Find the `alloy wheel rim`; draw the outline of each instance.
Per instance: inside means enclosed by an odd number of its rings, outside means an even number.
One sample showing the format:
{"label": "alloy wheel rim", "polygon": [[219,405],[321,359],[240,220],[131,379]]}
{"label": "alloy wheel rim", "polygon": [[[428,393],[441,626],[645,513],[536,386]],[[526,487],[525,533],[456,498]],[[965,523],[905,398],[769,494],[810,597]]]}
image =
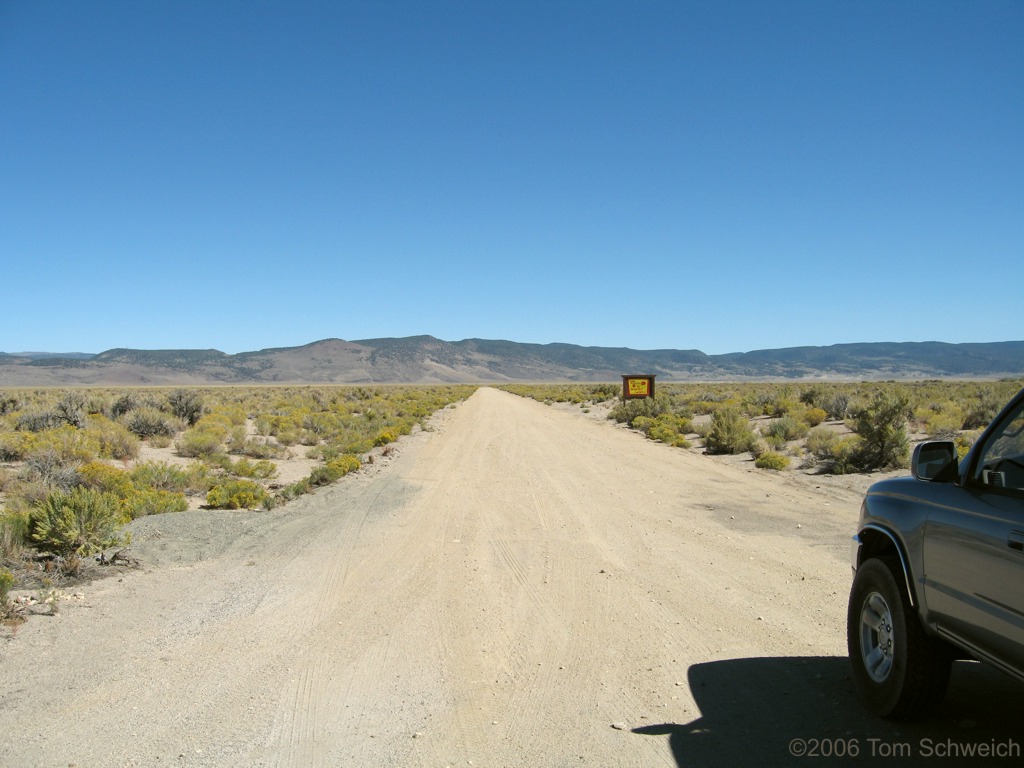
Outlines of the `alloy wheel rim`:
{"label": "alloy wheel rim", "polygon": [[863,602],[860,619],[860,646],[863,665],[870,678],[877,683],[885,682],[891,671],[895,646],[892,622],[892,613],[887,602],[881,594],[872,591]]}

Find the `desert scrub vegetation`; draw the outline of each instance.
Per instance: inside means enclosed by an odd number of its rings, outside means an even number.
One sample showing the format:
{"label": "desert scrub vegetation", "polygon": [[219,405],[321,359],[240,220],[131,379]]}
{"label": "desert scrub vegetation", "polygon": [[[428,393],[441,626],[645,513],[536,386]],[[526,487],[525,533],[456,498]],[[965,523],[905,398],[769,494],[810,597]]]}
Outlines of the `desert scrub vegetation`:
{"label": "desert scrub vegetation", "polygon": [[653,398],[641,398],[620,400],[611,410],[607,417],[619,423],[624,423],[633,428],[637,419],[645,419],[652,420],[667,412],[671,412],[671,400],[666,396],[660,394]]}
{"label": "desert scrub vegetation", "polygon": [[[179,512],[198,505],[221,509],[269,508],[334,481],[359,468],[372,450],[386,449],[412,430],[425,427],[432,414],[470,396],[475,386],[378,386],[37,389],[0,390],[0,564],[17,573],[40,552],[67,562],[118,544],[125,525],[139,516]],[[307,477],[282,484],[277,463],[292,456],[315,462]]]}
{"label": "desert scrub vegetation", "polygon": [[262,485],[253,481],[242,479],[229,479],[211,488],[207,495],[207,503],[211,508],[230,509],[246,509],[259,507],[267,497],[267,492]]}
{"label": "desert scrub vegetation", "polygon": [[555,383],[551,384],[512,384],[496,386],[497,389],[548,404],[557,403],[567,403],[579,405],[583,407],[617,399],[621,393],[621,386],[607,383],[589,384],[574,383],[570,384]]}
{"label": "desert scrub vegetation", "polygon": [[755,466],[759,468],[776,470],[780,471],[788,468],[790,461],[789,457],[783,454],[773,451],[765,451],[755,458]]}
{"label": "desert scrub vegetation", "polygon": [[14,575],[10,570],[0,567],[0,619],[4,619],[8,617],[10,608],[9,605],[9,593],[16,583],[16,579]]}
{"label": "desert scrub vegetation", "polygon": [[727,406],[714,411],[712,415],[711,426],[705,438],[705,444],[706,452],[710,454],[736,454],[749,451],[752,447],[755,439],[755,435],[749,420],[740,409],[734,406]]}
{"label": "desert scrub vegetation", "polygon": [[669,411],[660,413],[655,417],[637,416],[632,419],[632,428],[642,431],[649,439],[668,444],[675,447],[688,448],[691,444],[686,435],[692,431],[692,425],[690,419],[685,415],[674,413]]}
{"label": "desert scrub vegetation", "polygon": [[30,515],[31,538],[37,548],[63,558],[81,557],[96,553],[105,549],[126,544],[128,540],[124,528],[128,520],[112,494],[85,487],[77,487],[67,492],[57,491],[49,494],[35,506]]}
{"label": "desert scrub vegetation", "polygon": [[859,439],[853,458],[854,466],[862,470],[897,468],[905,466],[909,451],[909,439],[907,430],[909,398],[901,394],[882,391],[876,394],[870,403],[858,409],[854,416],[853,428]]}
{"label": "desert scrub vegetation", "polygon": [[622,400],[620,385],[549,384],[504,386],[500,389],[549,403],[570,402],[592,405],[601,402],[611,405],[608,417],[639,431],[651,439],[712,454],[750,454],[754,460],[778,468],[784,463],[778,458],[761,458],[770,452],[808,471],[833,473],[868,472],[905,466],[911,440],[931,438],[954,439],[962,456],[1003,405],[1024,386],[1022,378],[980,382],[933,380],[906,382],[884,381],[802,383],[798,382],[658,383],[656,399]]}
{"label": "desert scrub vegetation", "polygon": [[105,493],[113,497],[118,507],[129,520],[150,514],[183,511],[189,507],[184,491],[154,485],[147,482],[145,473],[137,474],[136,470],[125,471],[102,462],[92,461],[77,468],[78,483],[75,487],[81,487]]}

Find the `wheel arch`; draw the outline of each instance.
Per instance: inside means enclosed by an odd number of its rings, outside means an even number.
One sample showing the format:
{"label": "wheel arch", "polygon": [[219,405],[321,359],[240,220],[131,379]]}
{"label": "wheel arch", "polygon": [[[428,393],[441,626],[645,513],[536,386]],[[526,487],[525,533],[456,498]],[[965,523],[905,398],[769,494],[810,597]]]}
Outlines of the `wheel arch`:
{"label": "wheel arch", "polygon": [[857,551],[856,568],[871,558],[890,558],[896,560],[900,567],[900,574],[896,574],[907,593],[911,606],[918,610],[919,605],[915,591],[908,556],[903,543],[892,531],[878,524],[867,524],[858,533],[857,538],[859,546]]}

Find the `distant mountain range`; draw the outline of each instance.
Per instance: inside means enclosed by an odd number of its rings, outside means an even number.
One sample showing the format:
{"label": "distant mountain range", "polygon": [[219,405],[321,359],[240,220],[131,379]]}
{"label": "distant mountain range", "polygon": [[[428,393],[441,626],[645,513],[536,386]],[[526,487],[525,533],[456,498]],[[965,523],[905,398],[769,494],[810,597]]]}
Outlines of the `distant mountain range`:
{"label": "distant mountain range", "polygon": [[842,344],[824,347],[799,347],[710,356],[698,350],[636,350],[627,348],[585,347],[565,343],[535,344],[476,339],[450,342],[427,336],[350,341],[328,339],[300,346],[228,354],[215,350],[153,350],[113,349],[97,354],[71,353],[0,353],[0,386],[268,384],[471,383],[526,381],[618,381],[623,373],[655,374],[663,381],[730,380],[984,378],[1024,375],[1024,341],[962,344],[935,342]]}

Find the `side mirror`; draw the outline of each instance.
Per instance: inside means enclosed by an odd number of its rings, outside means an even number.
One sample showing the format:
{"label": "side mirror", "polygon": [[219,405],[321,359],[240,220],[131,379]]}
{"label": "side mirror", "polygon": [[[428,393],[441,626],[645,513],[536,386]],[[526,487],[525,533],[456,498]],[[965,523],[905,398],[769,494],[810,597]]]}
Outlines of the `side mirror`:
{"label": "side mirror", "polygon": [[931,441],[918,444],[914,450],[911,463],[911,474],[916,479],[933,482],[951,482],[956,479],[958,472],[958,455],[955,443],[951,441]]}

